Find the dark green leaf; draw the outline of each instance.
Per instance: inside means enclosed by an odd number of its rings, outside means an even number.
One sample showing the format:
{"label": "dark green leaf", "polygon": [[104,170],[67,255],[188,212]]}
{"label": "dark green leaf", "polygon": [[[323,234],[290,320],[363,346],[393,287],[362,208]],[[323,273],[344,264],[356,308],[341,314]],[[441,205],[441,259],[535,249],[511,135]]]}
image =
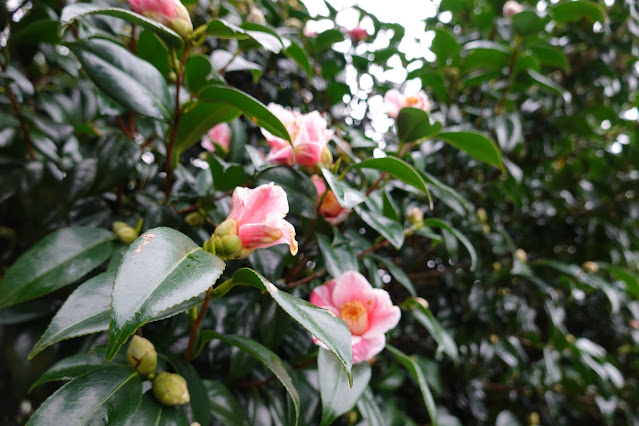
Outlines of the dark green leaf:
{"label": "dark green leaf", "polygon": [[185,378],[190,397],[190,405],[193,416],[193,420],[203,425],[210,425],[211,417],[208,394],[205,386],[198,373],[190,363],[180,358],[173,356],[169,356],[168,360],[173,366],[178,374]]}
{"label": "dark green leaf", "polygon": [[116,274],[112,299],[112,309],[106,357],[110,360],[138,328],[174,306],[191,299],[204,292],[216,282],[226,265],[219,258],[204,250],[183,234],[170,228],[160,227],[148,231],[131,244]]}
{"label": "dark green leaf", "polygon": [[52,320],[45,332],[29,354],[29,360],[47,347],[62,340],[107,330],[109,323],[111,296],[115,276],[115,272],[105,272],[87,281],[77,288],[68,298]]}
{"label": "dark green leaf", "polygon": [[471,271],[475,269],[477,264],[478,259],[476,251],[474,247],[468,238],[461,232],[455,228],[445,221],[437,218],[428,218],[424,220],[424,226],[435,226],[446,230],[454,235],[465,247],[469,253],[471,259],[470,268]]}
{"label": "dark green leaf", "polygon": [[414,286],[412,282],[406,273],[401,267],[397,265],[390,259],[380,256],[376,255],[372,255],[373,259],[383,264],[389,271],[398,282],[409,292],[411,296],[416,297],[417,295]]}
{"label": "dark green leaf", "polygon": [[154,118],[169,120],[173,115],[174,105],[165,80],[159,71],[149,63],[139,58],[122,46],[103,39],[93,39],[88,41],[69,43],[69,47],[75,54],[89,76],[99,88],[122,105],[143,115]]}
{"label": "dark green leaf", "polygon": [[185,84],[191,92],[198,92],[206,83],[210,74],[214,70],[210,60],[206,57],[202,55],[193,55],[187,60],[184,71]]}
{"label": "dark green leaf", "polygon": [[357,259],[352,249],[348,244],[349,241],[340,236],[338,240],[337,235],[332,245],[327,236],[320,234],[316,234],[317,239],[319,246],[326,268],[331,276],[334,278],[341,276],[345,271],[358,271],[359,269]]}
{"label": "dark green leaf", "polygon": [[420,364],[408,356],[392,346],[387,344],[386,348],[393,353],[393,354],[408,371],[411,376],[415,379],[421,391],[423,399],[429,414],[432,425],[437,426],[438,423],[437,408],[426,379],[426,375]]}
{"label": "dark green leaf", "polygon": [[550,7],[549,8],[549,12],[555,22],[560,23],[564,23],[576,21],[584,18],[593,23],[597,22],[604,23],[606,19],[606,14],[602,6],[594,2],[582,0],[578,0],[574,1],[564,1]]}
{"label": "dark green leaf", "polygon": [[242,165],[238,164],[228,163],[214,155],[210,154],[207,155],[207,159],[213,180],[213,184],[216,190],[225,191],[231,190],[238,186],[242,186],[246,182],[247,178]]}
{"label": "dark green leaf", "polygon": [[[299,419],[300,401],[298,393],[290,377],[282,360],[272,351],[261,344],[247,337],[236,335],[224,335],[211,330],[204,330],[201,335],[201,347],[211,340],[218,339],[223,341],[228,344],[236,346],[256,359],[272,371],[278,379],[283,384],[290,396],[295,408],[296,418],[295,424],[297,425]],[[340,364],[339,366],[340,371],[344,371]]]}
{"label": "dark green leaf", "polygon": [[429,116],[427,112],[423,110],[415,108],[402,108],[397,117],[397,128],[399,140],[402,142],[411,142],[416,141],[436,135],[440,131],[442,127],[441,123],[437,122],[431,125]]}
{"label": "dark green leaf", "polygon": [[184,410],[181,406],[172,407],[162,405],[156,400],[151,391],[147,391],[143,396],[141,402],[134,415],[126,421],[126,426],[156,425],[159,426],[189,426],[190,424]]}
{"label": "dark green leaf", "polygon": [[0,293],[2,297],[0,301],[0,309],[43,296],[79,279],[108,259],[113,251],[113,233],[102,229],[83,227],[71,227],[59,230],[46,237],[25,253],[11,266],[0,283]]}
{"label": "dark green leaf", "polygon": [[357,206],[356,205],[355,210],[362,220],[378,232],[393,245],[396,249],[400,249],[404,242],[404,230],[401,224],[398,222],[388,218],[379,213]]}
{"label": "dark green leaf", "polygon": [[447,65],[455,65],[459,55],[460,47],[453,34],[451,34],[448,30],[442,29],[437,29],[430,49],[435,53],[439,67],[443,67]]}
{"label": "dark green leaf", "polygon": [[385,426],[385,420],[377,403],[374,395],[370,387],[367,387],[360,398],[357,402],[357,407],[361,414],[364,420],[368,426]]}
{"label": "dark green leaf", "polygon": [[154,20],[145,17],[129,10],[111,7],[107,8],[85,3],[75,3],[67,6],[63,9],[60,20],[63,31],[75,20],[84,16],[94,14],[112,16],[120,18],[137,25],[158,35],[166,44],[175,48],[182,47],[184,43],[181,37],[172,30]]}
{"label": "dark green leaf", "polygon": [[97,369],[105,365],[104,358],[94,353],[80,353],[63,359],[55,364],[45,371],[42,375],[31,387],[29,392],[41,384],[53,381],[67,381]]}
{"label": "dark green leaf", "polygon": [[29,420],[28,425],[53,424],[58,424],[61,419],[71,419],[78,424],[86,425],[107,423],[112,424],[122,424],[137,410],[142,398],[142,382],[139,374],[129,366],[108,365],[80,376],[67,383],[47,399],[38,409]]}
{"label": "dark green leaf", "polygon": [[263,277],[252,270],[247,268],[242,268],[234,273],[231,281],[235,284],[245,284],[253,286],[266,292],[294,319],[314,336],[327,346],[339,359],[345,370],[348,377],[351,377],[352,356],[351,335],[350,331],[344,322],[328,311],[317,307],[304,300],[298,298],[280,290]]}
{"label": "dark green leaf", "polygon": [[305,72],[309,78],[313,75],[313,70],[307,52],[295,41],[289,40],[290,43],[284,52],[287,56],[295,61]]}
{"label": "dark green leaf", "polygon": [[409,299],[410,312],[417,321],[425,327],[438,344],[438,352],[445,352],[453,361],[457,362],[459,357],[457,345],[449,333],[439,322],[428,308],[417,302]]}
{"label": "dark green leaf", "polygon": [[540,17],[536,12],[527,10],[516,14],[511,17],[511,23],[514,31],[520,35],[524,36],[544,31],[544,29],[549,20],[547,17],[545,18]]}
{"label": "dark green leaf", "polygon": [[211,414],[225,426],[230,426],[247,425],[248,423],[243,410],[236,399],[227,387],[220,382],[211,380],[203,380],[209,399]]}
{"label": "dark green leaf", "polygon": [[496,167],[503,171],[502,155],[496,143],[490,138],[482,133],[471,131],[458,131],[456,132],[442,132],[438,134],[438,138],[461,150],[465,151],[471,156],[478,160]]}

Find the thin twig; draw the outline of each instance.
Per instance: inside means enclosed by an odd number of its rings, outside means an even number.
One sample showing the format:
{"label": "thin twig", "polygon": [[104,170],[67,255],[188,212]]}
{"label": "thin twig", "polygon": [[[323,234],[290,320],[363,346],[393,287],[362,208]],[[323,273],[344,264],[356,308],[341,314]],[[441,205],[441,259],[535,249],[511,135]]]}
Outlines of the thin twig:
{"label": "thin twig", "polygon": [[210,302],[213,289],[212,285],[207,291],[203,302],[201,306],[200,311],[195,321],[191,324],[191,328],[188,345],[186,351],[184,355],[184,360],[190,361],[192,354],[193,348],[199,329],[208,309],[208,306]]}

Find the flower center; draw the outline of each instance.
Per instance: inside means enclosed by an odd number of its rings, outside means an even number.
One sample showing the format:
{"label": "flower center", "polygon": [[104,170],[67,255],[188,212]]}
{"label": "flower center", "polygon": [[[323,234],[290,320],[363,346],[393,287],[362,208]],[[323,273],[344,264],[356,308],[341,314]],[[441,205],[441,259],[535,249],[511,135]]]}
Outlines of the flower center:
{"label": "flower center", "polygon": [[406,98],[406,104],[410,106],[413,105],[415,105],[419,103],[419,98],[415,96],[410,96]]}
{"label": "flower center", "polygon": [[362,335],[368,328],[368,314],[366,309],[360,301],[354,300],[343,304],[340,309],[340,317],[347,325],[353,335]]}

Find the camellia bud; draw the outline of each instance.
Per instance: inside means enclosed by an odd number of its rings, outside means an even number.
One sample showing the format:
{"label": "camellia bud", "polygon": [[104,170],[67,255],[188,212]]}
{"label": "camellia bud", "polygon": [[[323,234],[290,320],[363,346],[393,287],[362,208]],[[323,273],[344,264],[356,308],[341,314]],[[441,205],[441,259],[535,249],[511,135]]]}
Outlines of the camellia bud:
{"label": "camellia bud", "polygon": [[248,15],[247,16],[247,22],[263,25],[265,24],[265,18],[263,13],[260,9],[253,7],[252,7]]}
{"label": "camellia bud", "polygon": [[596,262],[590,261],[586,261],[582,266],[585,272],[589,273],[590,274],[595,274],[600,271],[599,270],[599,266]]}
{"label": "camellia bud", "polygon": [[527,254],[523,249],[520,248],[516,250],[514,254],[515,254],[516,259],[518,259],[521,263],[526,264],[527,264],[528,261]]}
{"label": "camellia bud", "polygon": [[201,227],[204,223],[205,220],[203,216],[198,212],[191,212],[184,219],[187,224],[191,226],[197,227]]}
{"label": "camellia bud", "polygon": [[127,358],[129,362],[142,376],[152,378],[155,373],[157,366],[157,353],[153,344],[148,340],[135,334],[130,342],[127,352]]}
{"label": "camellia bud", "polygon": [[169,406],[176,405],[181,405],[190,402],[190,397],[185,379],[181,375],[165,372],[161,372],[153,381],[152,390],[155,397],[161,404]]}
{"label": "camellia bud", "polygon": [[327,147],[326,147],[322,150],[319,163],[323,166],[330,166],[333,162],[333,157],[331,152],[329,148]]}
{"label": "camellia bud", "polygon": [[237,257],[242,249],[242,240],[238,236],[234,235],[225,235],[221,237],[215,237],[215,247],[216,253],[219,257],[226,258],[233,258]]}
{"label": "camellia bud", "polygon": [[421,297],[418,297],[414,299],[415,301],[416,302],[424,308],[427,309],[429,308],[429,304],[427,300]]}
{"label": "camellia bud", "polygon": [[485,224],[487,223],[487,213],[485,209],[481,208],[478,208],[476,212],[477,219],[478,219],[480,223]]}
{"label": "camellia bud", "polygon": [[510,17],[523,11],[523,7],[521,4],[514,0],[507,0],[503,7],[503,15],[506,17]]}
{"label": "camellia bud", "polygon": [[407,218],[410,224],[414,226],[422,226],[423,224],[424,219],[424,215],[421,209],[417,207],[412,207],[414,208],[410,209],[407,215]]}
{"label": "camellia bud", "polygon": [[180,0],[129,0],[129,3],[134,11],[165,25],[172,29],[184,38],[189,38],[193,30],[191,19],[187,10]]}
{"label": "camellia bud", "polygon": [[125,223],[120,221],[115,221],[112,225],[112,230],[116,235],[119,241],[120,241],[124,244],[129,245],[138,238],[139,234],[136,230]]}
{"label": "camellia bud", "polygon": [[529,416],[529,422],[530,426],[540,425],[540,417],[538,413],[536,412],[531,412]]}

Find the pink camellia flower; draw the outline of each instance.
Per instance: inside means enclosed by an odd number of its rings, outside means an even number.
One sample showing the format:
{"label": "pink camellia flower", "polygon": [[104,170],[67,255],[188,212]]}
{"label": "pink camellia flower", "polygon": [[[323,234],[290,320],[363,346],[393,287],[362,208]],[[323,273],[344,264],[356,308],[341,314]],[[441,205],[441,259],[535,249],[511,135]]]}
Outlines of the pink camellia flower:
{"label": "pink camellia flower", "polygon": [[177,32],[181,36],[186,38],[193,30],[192,23],[188,11],[179,0],[129,0],[129,4],[134,11],[167,26]]}
{"label": "pink camellia flower", "polygon": [[401,94],[397,89],[391,89],[384,95],[384,100],[388,108],[387,114],[392,118],[396,118],[402,108],[410,107],[420,109],[430,113],[431,106],[430,102],[425,92],[421,89],[416,95],[408,96]]}
{"label": "pink camellia flower", "polygon": [[332,190],[327,190],[325,182],[323,178],[317,175],[312,175],[311,180],[316,189],[318,197],[319,209],[320,213],[326,221],[333,225],[337,225],[343,222],[352,210],[343,208],[339,203],[335,195]]}
{"label": "pink camellia flower", "polygon": [[[338,278],[327,282],[313,290],[310,297],[310,303],[330,311],[341,318],[349,327],[352,337],[352,362],[357,363],[368,360],[380,352],[385,347],[385,333],[395,327],[398,323],[401,315],[399,307],[393,305],[388,292],[382,289],[375,289],[370,284],[361,274],[355,271],[347,271]],[[314,339],[315,344],[320,344],[318,340]]]}
{"label": "pink camellia flower", "polygon": [[523,7],[521,4],[514,0],[510,0],[506,1],[503,7],[503,15],[506,17],[510,17],[523,11]]}
{"label": "pink camellia flower", "polygon": [[358,43],[367,39],[368,35],[367,31],[363,28],[358,25],[352,29],[348,30],[347,29],[347,33],[351,39],[354,43]]}
{"label": "pink camellia flower", "polygon": [[220,123],[212,128],[208,131],[206,136],[202,139],[201,146],[205,149],[210,152],[215,152],[215,145],[219,145],[226,154],[230,149],[231,135],[231,126],[227,123]]}
{"label": "pink camellia flower", "polygon": [[304,114],[286,109],[279,105],[271,103],[267,107],[285,125],[293,143],[293,148],[288,141],[273,135],[262,128],[262,132],[271,148],[266,160],[275,163],[292,165],[296,163],[306,167],[314,167],[320,164],[330,163],[330,152],[327,147],[328,141],[332,138],[333,132],[328,130],[326,120],[316,111]]}
{"label": "pink camellia flower", "polygon": [[289,244],[291,254],[295,255],[298,250],[298,243],[295,239],[295,228],[284,219],[289,210],[286,193],[281,187],[271,183],[252,189],[239,187],[234,190],[231,202],[231,209],[227,219],[217,227],[213,236],[216,251],[225,258],[244,258],[250,255],[256,248],[265,248],[280,244]]}

